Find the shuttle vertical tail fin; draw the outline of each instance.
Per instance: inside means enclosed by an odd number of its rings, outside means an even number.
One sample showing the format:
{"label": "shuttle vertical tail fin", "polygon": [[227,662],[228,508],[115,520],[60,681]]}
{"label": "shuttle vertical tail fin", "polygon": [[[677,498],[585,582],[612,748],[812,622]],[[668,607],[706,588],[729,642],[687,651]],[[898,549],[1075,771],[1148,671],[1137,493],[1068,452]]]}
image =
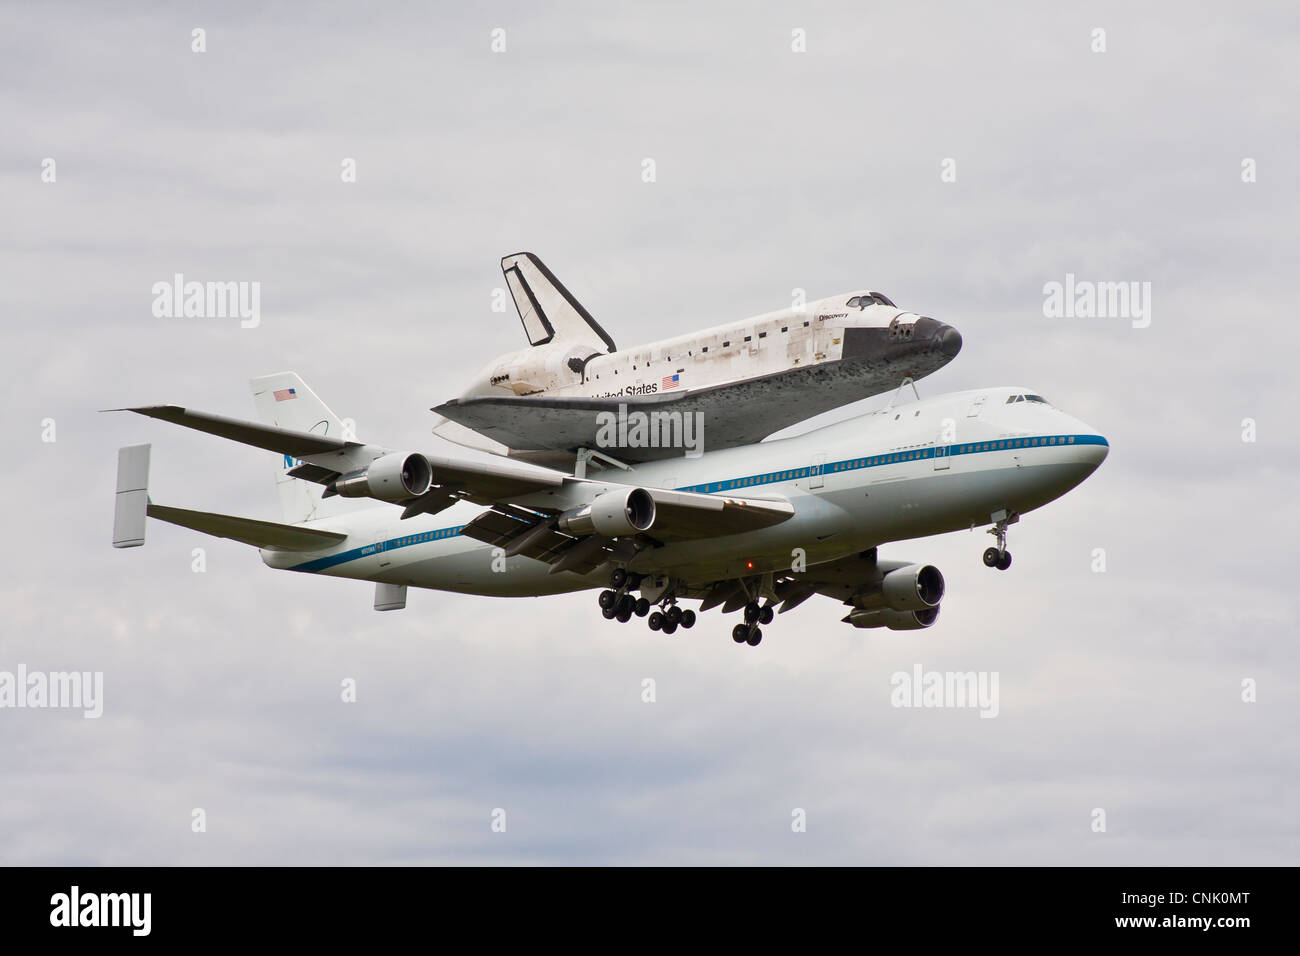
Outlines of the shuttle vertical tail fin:
{"label": "shuttle vertical tail fin", "polygon": [[617,350],[614,341],[543,263],[539,258],[527,251],[503,257],[501,264],[503,273],[531,345],[536,346],[556,341],[570,340],[595,346],[603,343],[609,352]]}

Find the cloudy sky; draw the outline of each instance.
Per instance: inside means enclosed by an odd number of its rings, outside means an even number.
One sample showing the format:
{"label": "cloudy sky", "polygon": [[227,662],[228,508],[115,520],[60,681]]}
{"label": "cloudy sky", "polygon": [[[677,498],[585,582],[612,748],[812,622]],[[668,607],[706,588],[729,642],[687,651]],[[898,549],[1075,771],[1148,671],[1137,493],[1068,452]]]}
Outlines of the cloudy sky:
{"label": "cloudy sky", "polygon": [[[821,4],[571,5],[542,14],[524,4],[462,5],[64,4],[0,8],[0,216],[6,515],[0,669],[103,671],[104,717],[54,710],[0,710],[0,862],[23,864],[443,863],[1276,864],[1297,862],[1297,426],[1295,293],[1300,15],[1293,5],[1092,4],[1075,7]],[[153,522],[145,549],[110,548],[116,447],[153,441],[152,497],[158,502],[274,520],[273,455],[102,408],[166,402],[251,418],[248,377],[294,368],[369,441],[437,451],[428,408],[458,393],[490,357],[525,344],[516,318],[490,311],[502,254],[537,252],[624,346],[786,306],[797,287],[813,298],[865,286],[961,329],[966,348],[921,393],[1026,383],[1110,438],[1111,457],[1086,484],[1012,528],[1013,570],[985,570],[980,531],[894,544],[883,555],[935,562],[949,581],[941,622],[926,632],[854,631],[825,598],[777,621],[759,649],[735,646],[717,612],[671,637],[601,619],[592,594],[512,601],[413,591],[405,612],[375,614],[368,584],[269,571],[250,548]],[[914,667],[1000,674],[1001,714],[892,708],[890,675]],[[262,283],[261,321],[155,318],[151,286],[173,276]],[[1121,318],[1044,318],[1043,285],[1066,277],[1152,283],[1150,327]]]}

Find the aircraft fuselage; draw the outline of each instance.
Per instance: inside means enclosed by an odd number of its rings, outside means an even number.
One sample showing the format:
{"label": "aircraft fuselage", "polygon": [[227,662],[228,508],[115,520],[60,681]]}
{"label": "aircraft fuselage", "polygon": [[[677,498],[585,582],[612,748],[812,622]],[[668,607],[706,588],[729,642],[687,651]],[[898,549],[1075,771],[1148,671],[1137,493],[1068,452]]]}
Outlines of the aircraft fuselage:
{"label": "aircraft fuselage", "polygon": [[[838,559],[881,544],[990,524],[1001,514],[1022,514],[1048,503],[1082,482],[1105,459],[1109,444],[1092,427],[1037,399],[1029,389],[999,387],[955,393],[888,408],[794,437],[638,465],[630,470],[600,472],[597,480],[747,497],[784,496],[796,507],[793,518],[762,530],[646,549],[628,564],[628,570],[673,576],[691,586],[789,568],[798,553],[810,565]],[[311,523],[313,527],[346,533],[348,539],[328,550],[307,555],[263,550],[263,561],[273,567],[426,588],[496,596],[535,596],[604,586],[608,571],[551,574],[548,564],[523,556],[502,558],[500,550],[461,535],[459,530],[485,509],[464,502],[434,516],[420,515],[401,522],[397,507],[372,508]],[[551,491],[518,500],[522,507],[552,508]]]}

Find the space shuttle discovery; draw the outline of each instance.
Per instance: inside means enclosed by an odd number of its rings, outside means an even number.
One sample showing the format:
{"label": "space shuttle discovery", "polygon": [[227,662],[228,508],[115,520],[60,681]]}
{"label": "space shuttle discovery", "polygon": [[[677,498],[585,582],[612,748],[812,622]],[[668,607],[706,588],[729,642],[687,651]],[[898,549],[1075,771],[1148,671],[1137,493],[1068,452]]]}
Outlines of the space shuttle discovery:
{"label": "space shuttle discovery", "polygon": [[958,354],[963,338],[951,325],[901,309],[879,291],[859,290],[623,350],[536,256],[525,251],[503,258],[502,269],[530,346],[491,361],[460,396],[433,409],[441,418],[433,433],[460,445],[544,465],[571,467],[577,454],[594,450],[623,462],[640,462],[682,456],[682,447],[610,442],[600,429],[610,413],[679,413],[701,423],[709,451],[750,444],[807,418],[897,387],[907,378],[915,380],[938,370]]}

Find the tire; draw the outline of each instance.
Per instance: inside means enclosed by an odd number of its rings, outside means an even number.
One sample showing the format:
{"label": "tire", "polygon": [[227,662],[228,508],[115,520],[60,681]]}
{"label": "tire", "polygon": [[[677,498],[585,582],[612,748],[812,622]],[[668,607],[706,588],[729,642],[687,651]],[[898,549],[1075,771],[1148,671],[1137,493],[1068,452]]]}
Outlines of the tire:
{"label": "tire", "polygon": [[688,629],[692,628],[696,621],[696,613],[692,610],[689,609],[682,612],[681,620],[680,623],[682,627]]}
{"label": "tire", "polygon": [[611,607],[602,609],[602,615],[607,620],[612,620],[617,616],[617,612],[615,608]]}
{"label": "tire", "polygon": [[667,609],[666,616],[668,621],[675,625],[681,622],[683,614],[682,609],[676,605],[672,605]]}
{"label": "tire", "polygon": [[621,608],[616,615],[617,620],[622,623],[626,623],[629,622],[632,616],[632,610],[627,608]]}
{"label": "tire", "polygon": [[757,646],[761,643],[762,637],[762,633],[761,628],[754,628],[753,633],[747,637],[747,643],[751,646]]}
{"label": "tire", "polygon": [[614,591],[610,590],[603,590],[599,596],[598,601],[599,605],[602,610],[614,606],[616,599],[616,595]]}
{"label": "tire", "polygon": [[616,608],[621,617],[625,613],[629,619],[635,609],[636,599],[631,596],[624,594],[618,601]]}
{"label": "tire", "polygon": [[675,632],[678,626],[675,622],[669,620],[664,623],[661,631],[666,634],[671,634]]}
{"label": "tire", "polygon": [[657,610],[649,615],[648,621],[648,625],[651,630],[658,631],[662,628],[664,621],[662,613]]}
{"label": "tire", "polygon": [[621,568],[616,568],[611,572],[610,579],[610,587],[616,590],[622,587],[627,579],[627,572]]}
{"label": "tire", "polygon": [[983,563],[988,567],[992,568],[998,565],[1000,557],[1000,551],[995,547],[988,547],[983,554]]}
{"label": "tire", "polygon": [[639,598],[635,604],[634,613],[639,617],[645,617],[649,612],[650,604],[648,600],[644,598]]}
{"label": "tire", "polygon": [[1006,571],[1011,565],[1012,559],[1010,551],[1004,551],[996,565],[999,570]]}
{"label": "tire", "polygon": [[775,613],[771,606],[764,606],[761,611],[759,617],[759,623],[763,625],[768,625],[772,623]]}
{"label": "tire", "polygon": [[755,601],[749,601],[744,608],[744,619],[746,623],[755,623],[758,619],[761,612],[759,604]]}
{"label": "tire", "polygon": [[741,645],[746,642],[748,635],[748,627],[743,624],[737,624],[733,629],[732,634],[732,640]]}

